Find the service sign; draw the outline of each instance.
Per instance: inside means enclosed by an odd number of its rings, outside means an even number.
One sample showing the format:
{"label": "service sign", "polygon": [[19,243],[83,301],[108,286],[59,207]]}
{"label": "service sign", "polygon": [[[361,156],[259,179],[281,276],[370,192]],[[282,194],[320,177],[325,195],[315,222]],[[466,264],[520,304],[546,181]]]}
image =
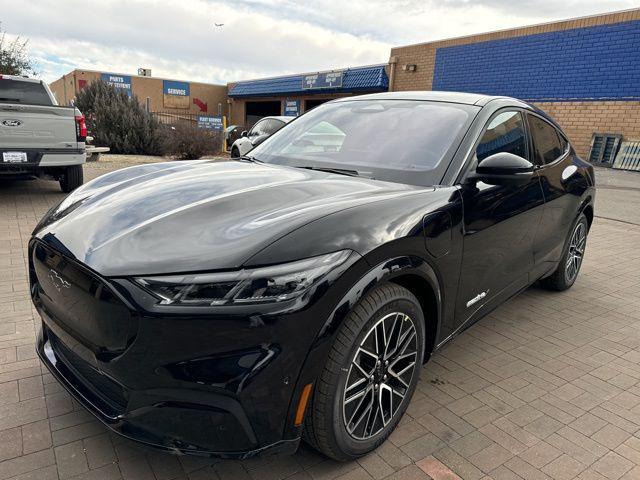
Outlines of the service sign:
{"label": "service sign", "polygon": [[286,99],[288,100],[285,100],[284,112],[284,116],[290,116],[295,117],[299,115],[300,113],[300,100],[292,100]]}
{"label": "service sign", "polygon": [[167,80],[163,80],[163,94],[164,106],[170,108],[190,109],[190,86],[188,82],[183,82]]}
{"label": "service sign", "polygon": [[218,131],[223,131],[223,121],[222,116],[197,116],[197,122],[198,128],[209,130]]}
{"label": "service sign", "polygon": [[103,73],[101,76],[101,80],[107,84],[112,86],[119,90],[124,91],[130,98],[132,95],[131,76],[107,73]]}
{"label": "service sign", "polygon": [[340,71],[335,72],[325,72],[312,74],[303,76],[302,81],[302,89],[314,89],[337,88],[342,87],[343,77],[344,72]]}

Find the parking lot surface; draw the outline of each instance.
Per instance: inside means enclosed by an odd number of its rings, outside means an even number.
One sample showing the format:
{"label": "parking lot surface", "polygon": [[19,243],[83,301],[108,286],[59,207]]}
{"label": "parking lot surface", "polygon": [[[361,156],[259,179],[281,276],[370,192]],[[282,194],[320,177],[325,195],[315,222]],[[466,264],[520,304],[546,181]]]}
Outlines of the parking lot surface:
{"label": "parking lot surface", "polygon": [[[33,344],[39,322],[28,296],[26,245],[33,228],[44,212],[63,197],[54,181],[0,181],[0,479],[130,479],[303,480],[458,479],[570,479],[595,480],[640,479],[640,247],[640,174],[604,172],[604,188],[598,192],[596,215],[580,277],[571,290],[554,294],[534,287],[516,297],[452,341],[424,367],[416,394],[401,424],[386,443],[374,453],[358,461],[343,464],[330,461],[303,445],[295,456],[234,461],[221,461],[151,452],[110,433],[67,394],[37,361]],[[97,163],[85,166],[86,179],[132,164],[132,160],[107,155]],[[139,157],[135,162],[154,160]]]}

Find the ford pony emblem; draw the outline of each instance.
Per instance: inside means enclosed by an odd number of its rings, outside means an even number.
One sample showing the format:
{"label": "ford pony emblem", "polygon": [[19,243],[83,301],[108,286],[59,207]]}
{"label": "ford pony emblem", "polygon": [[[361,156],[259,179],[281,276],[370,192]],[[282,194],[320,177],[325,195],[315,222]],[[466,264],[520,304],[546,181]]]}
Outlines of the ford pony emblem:
{"label": "ford pony emblem", "polygon": [[11,119],[7,119],[5,120],[4,120],[0,123],[4,126],[11,127],[16,127],[22,125],[23,122],[21,120]]}

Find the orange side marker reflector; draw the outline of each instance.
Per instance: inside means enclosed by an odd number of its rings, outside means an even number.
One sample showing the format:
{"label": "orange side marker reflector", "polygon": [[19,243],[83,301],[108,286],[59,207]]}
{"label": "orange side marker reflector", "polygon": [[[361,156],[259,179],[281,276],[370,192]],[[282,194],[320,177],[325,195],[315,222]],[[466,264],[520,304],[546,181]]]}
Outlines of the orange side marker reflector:
{"label": "orange side marker reflector", "polygon": [[305,385],[302,391],[296,412],[294,426],[300,426],[304,420],[304,416],[306,408],[312,389],[312,384],[310,383]]}

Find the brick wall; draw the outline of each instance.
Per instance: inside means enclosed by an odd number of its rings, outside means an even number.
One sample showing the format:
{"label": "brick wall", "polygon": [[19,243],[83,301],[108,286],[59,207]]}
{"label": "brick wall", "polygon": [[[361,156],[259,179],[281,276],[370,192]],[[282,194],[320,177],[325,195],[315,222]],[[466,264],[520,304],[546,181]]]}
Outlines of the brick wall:
{"label": "brick wall", "polygon": [[[631,97],[640,98],[640,9],[633,10],[463,37],[393,48],[391,52],[391,61],[395,63],[391,90],[430,90],[440,88],[513,96],[532,101],[539,107],[552,115],[566,131],[579,154],[587,156],[593,132],[621,133],[627,138],[640,139],[640,101],[617,101]],[[520,69],[519,79],[526,76],[527,80],[517,84],[504,68],[508,64],[510,69]],[[568,59],[575,69],[564,68],[560,62]],[[403,65],[416,64],[415,72],[403,70]],[[451,60],[452,53],[465,58]],[[599,97],[607,97],[611,101],[603,101]],[[509,54],[511,59],[499,60]],[[529,51],[529,58],[522,58]],[[619,55],[623,49],[627,55]],[[558,101],[542,101],[551,98]]]}
{"label": "brick wall", "polygon": [[[181,113],[201,113],[199,108],[192,100],[196,98],[207,104],[207,113],[216,115],[218,111],[218,103],[221,103],[222,114],[227,115],[227,85],[218,85],[195,82],[189,82],[190,88],[189,106],[188,110],[183,109],[177,110]],[[69,104],[81,87],[81,83],[89,84],[101,79],[101,72],[78,70],[74,70],[49,85],[60,104],[64,105]],[[171,111],[172,109],[164,105],[163,90],[163,79],[154,77],[144,77],[131,75],[131,91],[137,96],[140,103],[144,105],[149,96],[151,111]]]}

